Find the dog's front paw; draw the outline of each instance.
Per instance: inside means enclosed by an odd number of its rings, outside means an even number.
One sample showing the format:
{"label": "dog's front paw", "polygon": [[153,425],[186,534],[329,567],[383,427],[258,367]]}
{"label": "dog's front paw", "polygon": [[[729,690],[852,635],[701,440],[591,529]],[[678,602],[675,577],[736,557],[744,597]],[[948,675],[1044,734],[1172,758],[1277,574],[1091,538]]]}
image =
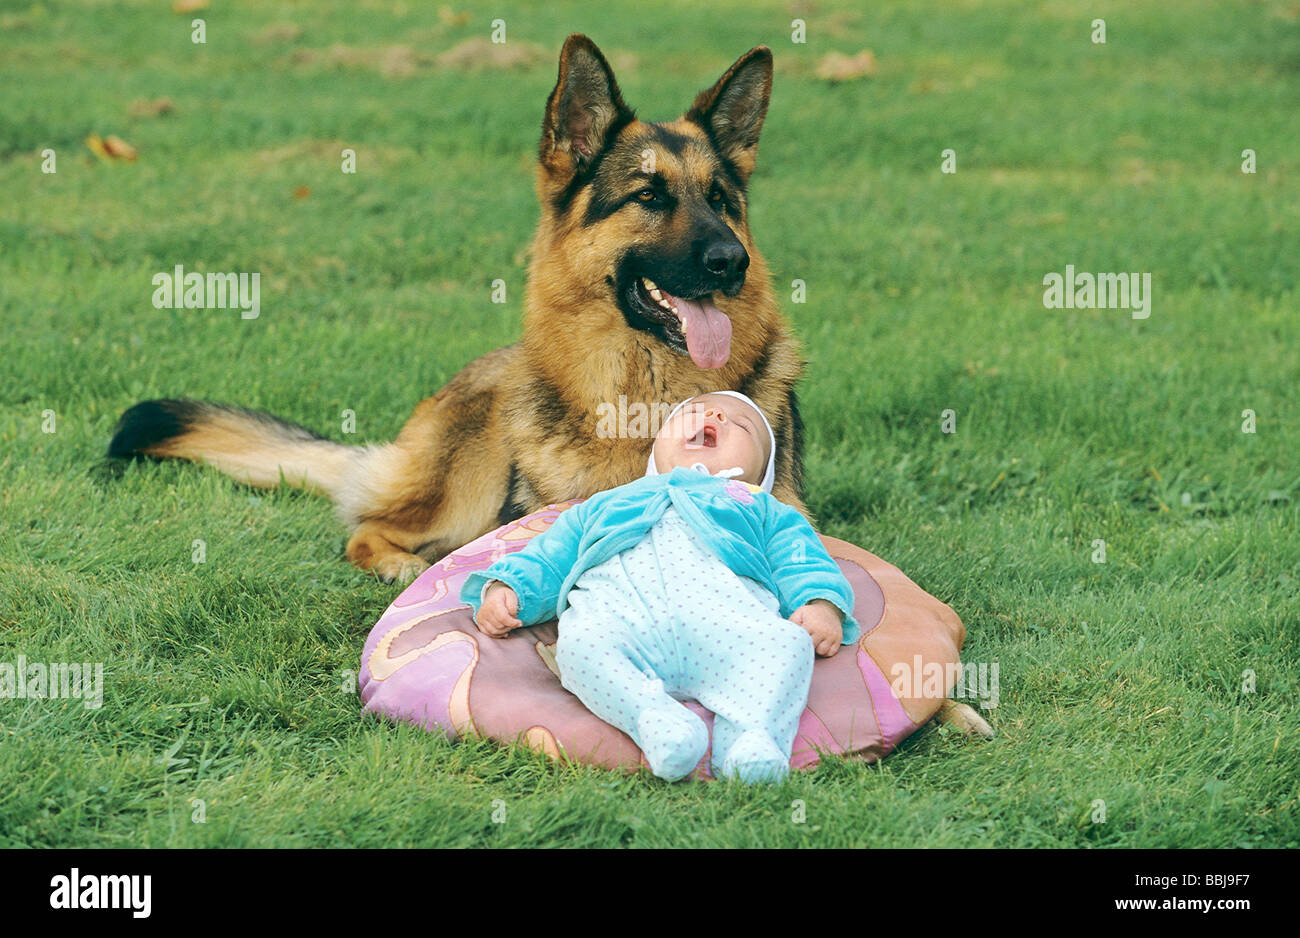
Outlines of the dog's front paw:
{"label": "dog's front paw", "polygon": [[406,586],[431,566],[429,563],[416,555],[397,553],[378,560],[370,569],[384,582]]}

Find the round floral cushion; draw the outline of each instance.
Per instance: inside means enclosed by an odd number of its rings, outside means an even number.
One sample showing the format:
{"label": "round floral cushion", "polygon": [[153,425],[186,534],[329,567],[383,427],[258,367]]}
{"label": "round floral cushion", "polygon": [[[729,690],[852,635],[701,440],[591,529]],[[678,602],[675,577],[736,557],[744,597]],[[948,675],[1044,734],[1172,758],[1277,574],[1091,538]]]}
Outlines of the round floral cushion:
{"label": "round floral cushion", "polygon": [[[450,735],[479,734],[504,742],[521,742],[552,757],[633,770],[646,763],[632,739],[595,716],[559,682],[553,652],[558,630],[556,621],[514,631],[506,639],[494,639],[478,631],[468,606],[458,600],[460,586],[470,571],[484,569],[502,555],[521,548],[578,499],[547,507],[480,537],[432,565],[395,600],[372,629],[363,649],[359,681],[364,710]],[[852,585],[862,636],[856,646],[845,646],[832,658],[816,658],[809,698],[792,751],[792,768],[815,766],[823,751],[875,761],[933,716],[954,684],[965,629],[952,608],[924,592],[898,569],[852,543],[824,536],[820,539]],[[712,713],[691,701],[688,705],[712,728]],[[710,753],[705,755],[694,775],[709,778]],[[924,681],[921,676],[948,675]]]}

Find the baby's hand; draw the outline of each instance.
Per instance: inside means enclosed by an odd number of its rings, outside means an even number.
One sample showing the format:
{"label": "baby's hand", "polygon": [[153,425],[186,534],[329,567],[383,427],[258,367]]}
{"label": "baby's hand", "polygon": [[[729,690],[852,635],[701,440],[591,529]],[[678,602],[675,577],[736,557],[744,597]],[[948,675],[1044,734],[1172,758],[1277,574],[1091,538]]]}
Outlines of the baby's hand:
{"label": "baby's hand", "polygon": [[843,637],[843,613],[832,603],[824,599],[815,599],[793,611],[791,621],[803,627],[812,637],[814,648],[818,655],[826,657],[834,656],[840,648]]}
{"label": "baby's hand", "polygon": [[515,617],[518,610],[518,596],[506,583],[494,580],[488,588],[475,620],[480,630],[491,637],[498,638],[506,637],[511,630],[522,626],[522,621]]}

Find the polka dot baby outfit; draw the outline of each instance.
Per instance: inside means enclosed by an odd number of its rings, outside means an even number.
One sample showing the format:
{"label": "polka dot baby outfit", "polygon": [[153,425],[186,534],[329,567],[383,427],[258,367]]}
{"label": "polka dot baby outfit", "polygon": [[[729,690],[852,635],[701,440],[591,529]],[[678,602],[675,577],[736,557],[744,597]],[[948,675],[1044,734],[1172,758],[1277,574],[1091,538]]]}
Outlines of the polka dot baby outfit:
{"label": "polka dot baby outfit", "polygon": [[568,595],[568,606],[560,616],[556,658],[563,684],[600,718],[626,732],[643,751],[653,773],[671,781],[687,776],[704,756],[709,744],[706,724],[679,701],[694,698],[715,714],[711,771],[718,777],[736,776],[746,781],[778,780],[788,774],[791,751],[811,681],[814,651],[809,632],[779,615],[780,600],[756,580],[732,572],[670,504],[639,543],[584,571]]}

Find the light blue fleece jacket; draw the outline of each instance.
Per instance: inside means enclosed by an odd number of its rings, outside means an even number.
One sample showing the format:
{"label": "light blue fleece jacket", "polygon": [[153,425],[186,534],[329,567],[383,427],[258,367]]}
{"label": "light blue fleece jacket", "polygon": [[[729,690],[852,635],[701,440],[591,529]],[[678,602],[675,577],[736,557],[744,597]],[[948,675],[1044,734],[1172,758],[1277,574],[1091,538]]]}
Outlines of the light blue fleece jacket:
{"label": "light blue fleece jacket", "polygon": [[527,627],[558,618],[567,606],[567,595],[583,572],[641,541],[671,504],[728,568],[763,585],[779,599],[781,616],[788,619],[795,610],[814,599],[827,599],[844,614],[842,644],[854,644],[861,630],[852,614],[854,599],[851,585],[822,545],[810,523],[797,511],[755,485],[677,466],[668,473],[652,475],[598,493],[561,513],[549,529],[533,537],[523,549],[500,558],[485,570],[470,573],[458,595],[477,615],[486,583],[496,578],[511,587],[518,597],[517,617]]}

